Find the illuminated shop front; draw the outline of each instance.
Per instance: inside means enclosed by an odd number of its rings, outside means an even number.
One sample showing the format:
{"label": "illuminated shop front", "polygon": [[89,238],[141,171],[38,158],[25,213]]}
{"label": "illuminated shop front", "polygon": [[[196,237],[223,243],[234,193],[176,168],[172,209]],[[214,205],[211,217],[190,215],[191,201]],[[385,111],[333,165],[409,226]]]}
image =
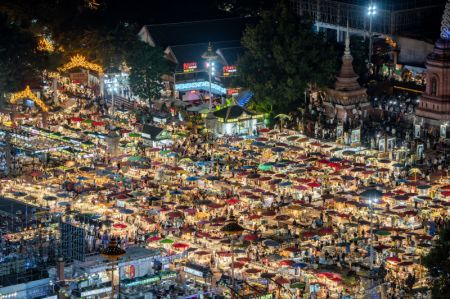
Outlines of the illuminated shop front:
{"label": "illuminated shop front", "polygon": [[0,289],[0,299],[7,299],[12,298],[10,299],[17,298],[15,299],[24,298],[34,298],[43,297],[51,293],[50,282],[49,278],[44,279],[36,280],[25,283],[17,284],[5,287]]}
{"label": "illuminated shop front", "polygon": [[189,262],[184,266],[184,273],[187,274],[187,277],[191,278],[199,282],[206,283],[210,283],[212,278],[212,273],[210,268],[200,265]]}
{"label": "illuminated shop front", "polygon": [[256,132],[257,128],[258,119],[262,119],[264,115],[259,115],[244,108],[238,105],[233,105],[214,112],[214,116],[218,119],[215,124],[214,132],[221,135],[240,135],[238,134],[252,135]]}
{"label": "illuminated shop front", "polygon": [[[76,265],[75,270],[76,276],[82,278],[78,283],[77,287],[73,292],[78,296],[84,298],[102,298],[111,292],[111,272],[107,262],[98,255],[87,257],[85,262],[82,262]],[[125,255],[119,263],[114,275],[115,281],[115,285],[119,284],[120,277],[120,283],[125,282],[129,287],[133,286],[133,281],[143,281],[155,275],[154,266],[161,258],[159,251],[138,247],[129,247]]]}
{"label": "illuminated shop front", "polygon": [[150,294],[152,289],[157,285],[161,286],[168,283],[170,284],[174,282],[177,276],[177,273],[173,271],[161,271],[151,275],[146,275],[141,277],[135,278],[126,279],[121,281],[121,296],[124,298],[142,298],[142,294]]}

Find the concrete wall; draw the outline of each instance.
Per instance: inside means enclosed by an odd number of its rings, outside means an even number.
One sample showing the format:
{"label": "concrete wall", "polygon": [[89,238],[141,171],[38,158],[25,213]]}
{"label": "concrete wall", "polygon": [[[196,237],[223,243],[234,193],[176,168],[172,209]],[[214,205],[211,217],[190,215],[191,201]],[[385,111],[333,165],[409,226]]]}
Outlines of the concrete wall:
{"label": "concrete wall", "polygon": [[433,51],[434,45],[430,43],[423,41],[411,38],[398,36],[395,39],[397,42],[400,50],[398,63],[403,64],[417,66],[424,66],[427,55]]}

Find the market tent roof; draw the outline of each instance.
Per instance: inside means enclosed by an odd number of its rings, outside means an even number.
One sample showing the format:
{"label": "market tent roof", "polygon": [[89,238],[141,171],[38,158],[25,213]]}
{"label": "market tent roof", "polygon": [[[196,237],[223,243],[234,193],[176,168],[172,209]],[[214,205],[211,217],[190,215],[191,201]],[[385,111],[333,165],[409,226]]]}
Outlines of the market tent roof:
{"label": "market tent roof", "polygon": [[165,131],[164,129],[156,126],[150,125],[144,125],[142,132],[142,137],[153,140],[157,140],[164,139],[164,135],[163,137]]}
{"label": "market tent roof", "polygon": [[187,111],[192,112],[198,112],[204,109],[208,109],[209,107],[209,105],[207,104],[202,104],[200,105],[187,108]]}
{"label": "market tent roof", "polygon": [[256,113],[250,111],[238,105],[232,105],[224,108],[214,112],[214,116],[221,118],[223,118],[225,122],[229,120],[238,118],[242,116],[244,114],[246,114],[250,116],[256,115]]}

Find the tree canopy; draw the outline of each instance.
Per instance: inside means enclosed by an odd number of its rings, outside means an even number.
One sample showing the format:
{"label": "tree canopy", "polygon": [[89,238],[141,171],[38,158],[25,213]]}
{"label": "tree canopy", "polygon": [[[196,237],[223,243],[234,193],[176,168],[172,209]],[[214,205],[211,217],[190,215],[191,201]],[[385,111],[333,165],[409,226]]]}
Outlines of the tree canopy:
{"label": "tree canopy", "polygon": [[17,25],[9,23],[4,16],[0,16],[0,97],[3,97],[5,92],[13,92],[23,88],[25,79],[33,78],[37,72],[36,65],[40,60],[42,58],[36,50],[36,40],[31,33],[22,29]]}
{"label": "tree canopy", "polygon": [[262,112],[277,113],[288,112],[303,102],[303,93],[308,86],[326,86],[334,77],[337,67],[336,52],[334,44],[327,42],[323,35],[312,32],[312,21],[297,18],[285,2],[279,2],[272,11],[264,11],[261,15],[261,22],[255,26],[247,28],[242,39],[243,46],[248,50],[238,61],[241,83],[243,87],[251,88],[255,95],[254,108]]}
{"label": "tree canopy", "polygon": [[440,232],[440,236],[434,247],[430,250],[429,254],[425,256],[423,260],[423,264],[428,268],[430,274],[434,279],[432,290],[432,298],[448,298],[448,294],[450,294],[450,262],[449,258],[450,248],[450,224],[447,222]]}
{"label": "tree canopy", "polygon": [[160,93],[163,87],[162,80],[162,76],[169,72],[169,64],[163,57],[164,53],[162,48],[157,47],[153,47],[141,41],[136,41],[133,45],[133,50],[128,53],[126,61],[131,70],[129,78],[131,88],[135,94],[144,99],[152,99],[160,97]]}
{"label": "tree canopy", "polygon": [[[13,91],[16,85],[25,80],[36,80],[40,69],[54,69],[77,54],[83,55],[90,61],[101,65],[108,70],[116,70],[125,63],[131,70],[130,78],[132,91],[139,96],[146,98],[153,98],[159,93],[161,86],[161,74],[168,71],[167,63],[163,56],[163,51],[149,46],[139,41],[137,34],[139,28],[136,24],[132,24],[111,18],[108,10],[113,3],[111,1],[99,0],[92,1],[84,0],[7,0],[0,2],[0,9],[7,17],[1,25],[3,30],[7,30],[7,38],[3,33],[0,45],[6,47],[0,55],[0,65],[4,71],[0,88],[3,92]],[[37,40],[44,36],[58,49],[52,53],[36,53]],[[39,54],[38,60],[34,54]],[[3,88],[8,85],[8,89]]]}

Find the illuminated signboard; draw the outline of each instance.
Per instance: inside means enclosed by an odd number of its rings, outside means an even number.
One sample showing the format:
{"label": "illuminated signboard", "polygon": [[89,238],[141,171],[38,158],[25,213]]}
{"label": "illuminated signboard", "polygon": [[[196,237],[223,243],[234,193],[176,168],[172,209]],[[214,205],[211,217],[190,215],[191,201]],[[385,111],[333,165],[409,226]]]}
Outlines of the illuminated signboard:
{"label": "illuminated signboard", "polygon": [[184,63],[183,66],[183,72],[185,73],[189,73],[194,72],[197,68],[197,63],[195,62],[191,62],[187,63]]}
{"label": "illuminated signboard", "polygon": [[[209,91],[209,82],[207,81],[198,81],[200,82],[196,82],[182,83],[176,84],[175,89],[178,91],[182,92],[194,90],[198,90]],[[223,95],[221,94],[226,94],[226,89],[219,85],[215,83],[211,83],[211,89],[212,93]]]}
{"label": "illuminated signboard", "polygon": [[195,276],[202,277],[204,276],[204,273],[200,271],[193,269],[189,267],[184,267],[184,272],[191,274]]}
{"label": "illuminated signboard", "polygon": [[105,287],[103,288],[97,289],[86,291],[81,293],[81,296],[84,297],[92,296],[104,293],[110,293],[112,289],[111,287]]}
{"label": "illuminated signboard", "polygon": [[227,90],[227,95],[232,96],[230,95],[235,95],[239,94],[240,90],[240,88],[230,88],[228,89]]}
{"label": "illuminated signboard", "polygon": [[177,276],[177,272],[165,271],[159,275],[155,275],[143,277],[140,277],[136,279],[132,280],[128,280],[128,281],[123,283],[124,286],[129,287],[144,285],[145,285],[157,282],[161,280],[164,280],[174,278]]}
{"label": "illuminated signboard", "polygon": [[223,76],[226,77],[230,76],[237,72],[236,66],[224,66],[223,69]]}

